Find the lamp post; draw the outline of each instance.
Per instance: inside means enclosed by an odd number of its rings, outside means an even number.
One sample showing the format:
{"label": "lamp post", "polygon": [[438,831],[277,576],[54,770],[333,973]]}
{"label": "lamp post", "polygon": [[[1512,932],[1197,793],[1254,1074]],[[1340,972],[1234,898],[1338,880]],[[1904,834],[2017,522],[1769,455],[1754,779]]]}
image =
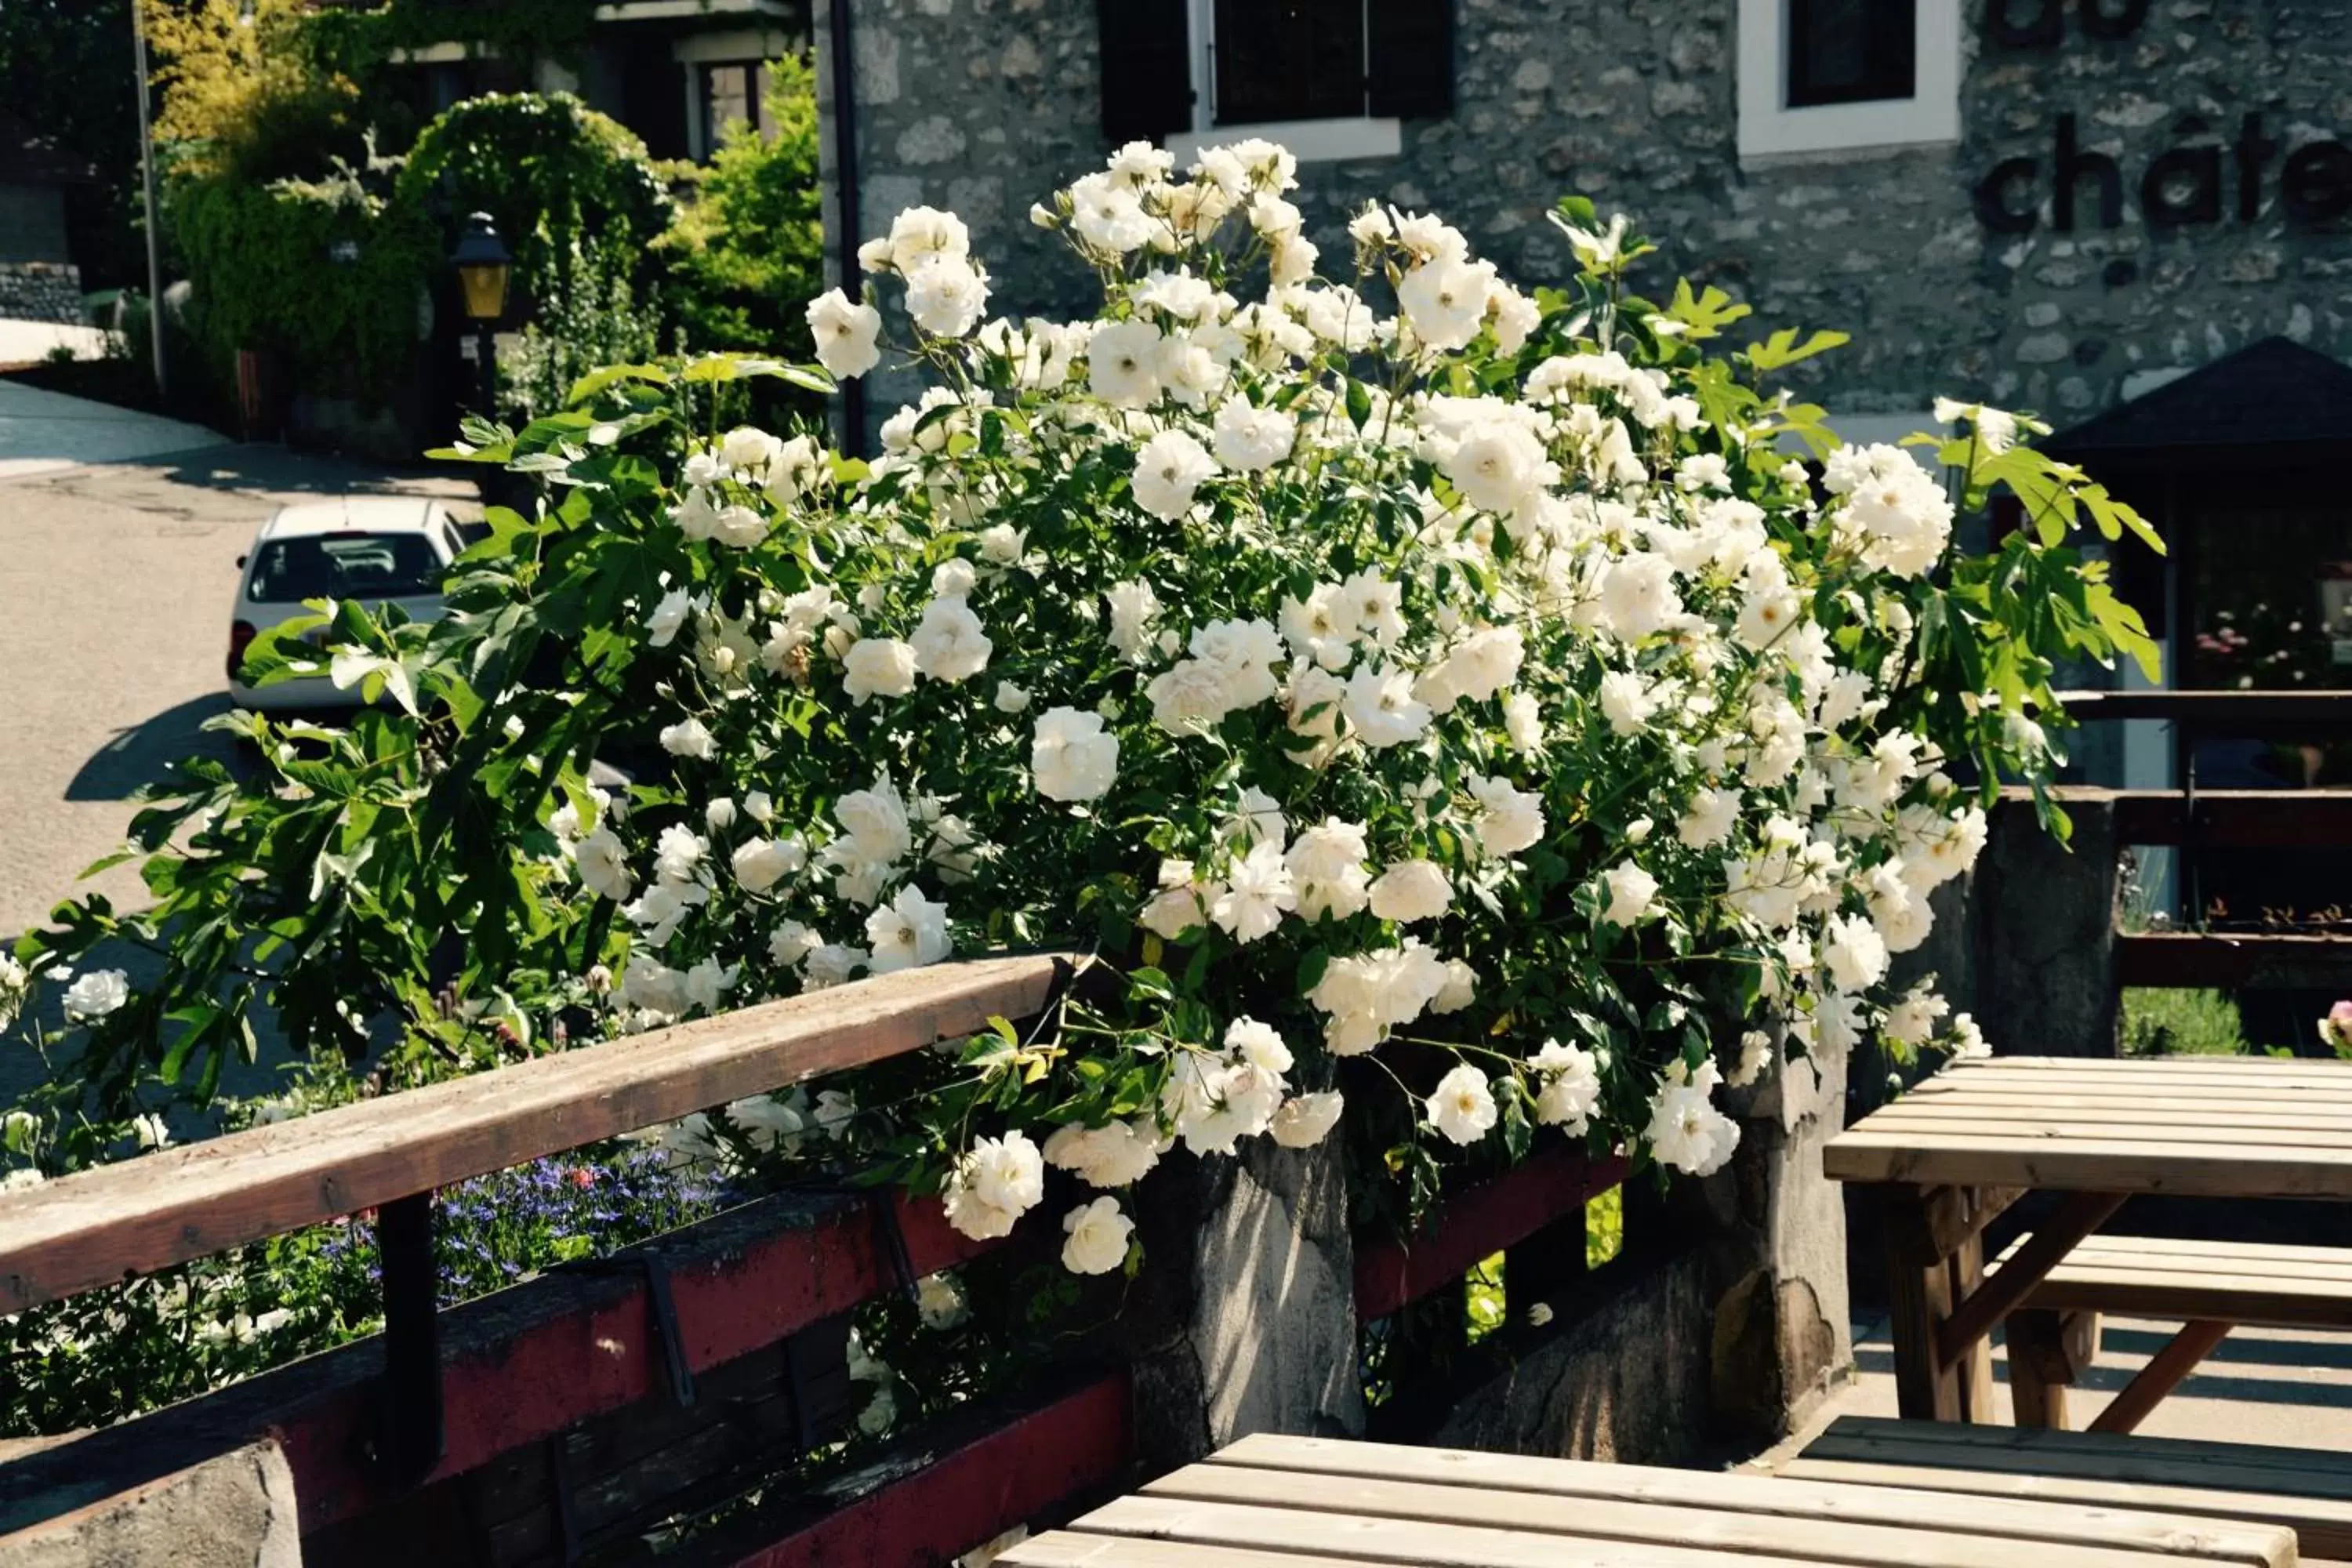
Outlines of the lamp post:
{"label": "lamp post", "polygon": [[506,309],[512,258],[488,214],[478,211],[469,216],[449,258],[459,278],[464,311],[476,325],[481,412],[484,418],[495,418],[495,326]]}

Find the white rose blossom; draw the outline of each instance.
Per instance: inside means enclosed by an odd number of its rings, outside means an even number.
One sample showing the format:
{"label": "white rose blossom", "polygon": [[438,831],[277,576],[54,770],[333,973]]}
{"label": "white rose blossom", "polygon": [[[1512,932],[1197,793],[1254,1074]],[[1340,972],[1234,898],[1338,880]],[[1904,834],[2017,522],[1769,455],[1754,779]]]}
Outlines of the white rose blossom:
{"label": "white rose blossom", "polygon": [[[1267,142],[1206,148],[1185,172],[1163,150],[1135,143],[1033,209],[1038,243],[1068,246],[1105,290],[1099,312],[989,320],[990,265],[955,214],[912,206],[859,248],[866,301],[833,289],[807,309],[819,363],[838,380],[879,368],[886,321],[916,374],[864,463],[745,425],[698,439],[642,502],[582,468],[568,490],[617,537],[642,521],[667,573],[623,597],[612,655],[660,749],[649,776],[589,795],[553,705],[488,714],[482,731],[548,788],[533,845],[553,900],[621,917],[591,995],[615,1034],[1003,950],[1099,952],[1135,988],[1116,1034],[948,1048],[1005,1089],[967,1124],[930,1126],[929,1101],[757,1096],[676,1131],[678,1145],[804,1158],[878,1123],[942,1141],[948,1219],[967,1237],[1001,1237],[1043,1200],[1046,1165],[1091,1191],[1062,1217],[1065,1263],[1090,1275],[1126,1266],[1134,1224],[1117,1197],[1177,1143],[1212,1159],[1261,1138],[1303,1149],[1336,1137],[1335,1061],[1410,1040],[1465,1056],[1412,1110],[1439,1152],[1480,1143],[1516,1106],[1549,1138],[1646,1149],[1677,1172],[1720,1171],[1739,1140],[1714,1091],[1763,1082],[1785,1051],[1977,1049],[1976,1026],[1927,990],[1885,994],[1892,957],[1927,942],[1933,891],[1974,863],[1989,828],[1969,791],[1937,772],[1978,740],[1940,735],[1917,699],[1979,616],[1926,637],[1914,605],[1969,576],[1950,486],[1902,447],[1846,447],[1791,470],[1773,406],[1736,362],[1692,369],[1695,339],[1633,298],[1615,322],[1544,319],[1533,277],[1507,284],[1463,231],[1429,214],[1367,206],[1331,257],[1307,237],[1292,157]],[[2048,767],[2066,721],[2040,689],[2004,703],[1966,694],[2004,766]],[[1750,976],[1662,1030],[1623,1035],[1591,1020],[1679,996],[1685,959]],[[1979,448],[2016,466],[2032,423],[1972,404],[1937,405]],[[1568,227],[1592,287],[1645,249],[1623,220]],[[84,1024],[124,1005],[98,974],[75,981],[65,1007]],[[617,391],[580,449],[635,448]],[[606,704],[614,688],[593,665],[563,700]],[[954,1315],[927,1282],[925,1322]]]}

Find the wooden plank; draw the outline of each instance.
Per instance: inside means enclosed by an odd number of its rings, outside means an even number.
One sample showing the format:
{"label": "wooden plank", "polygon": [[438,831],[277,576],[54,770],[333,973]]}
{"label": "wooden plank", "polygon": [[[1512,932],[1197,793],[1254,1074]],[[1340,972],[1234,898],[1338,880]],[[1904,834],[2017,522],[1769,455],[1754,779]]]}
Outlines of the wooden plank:
{"label": "wooden plank", "polygon": [[[2042,1226],[2006,1256],[1997,1272],[1955,1302],[1948,1318],[1937,1327],[1937,1352],[1942,1361],[1954,1362],[1971,1352],[2011,1310],[2022,1302],[2059,1260],[2121,1208],[2126,1200],[2119,1194],[2092,1192],[2071,1194]],[[1978,1254],[1975,1274],[1982,1280],[1982,1255]],[[1955,1277],[1956,1289],[1967,1288],[1968,1281]]]}
{"label": "wooden plank", "polygon": [[[1189,1466],[1144,1488],[1144,1496],[1363,1518],[1423,1521],[1434,1524],[1531,1532],[1575,1540],[1656,1544],[1748,1556],[1761,1554],[1868,1563],[1903,1563],[1911,1568],[1980,1568],[1997,1541],[2017,1548],[2018,1538],[1990,1536],[1958,1510],[1944,1509],[1942,1520],[1857,1521],[1849,1517],[1718,1510],[1693,1501],[1638,1503],[1598,1493],[1568,1499],[1528,1491],[1439,1485],[1392,1477],[1369,1478],[1218,1464]],[[2105,1564],[2107,1568],[2148,1568],[2143,1552],[2110,1539],[2086,1538],[2053,1519],[2031,1542],[2038,1561]],[[2269,1557],[2243,1557],[2241,1562],[2269,1563]]]}
{"label": "wooden plank", "polygon": [[2352,1063],[2320,1058],[2244,1056],[2182,1055],[2106,1058],[2015,1057],[1961,1059],[1949,1065],[1927,1083],[1937,1086],[2007,1083],[2012,1086],[2043,1086],[2065,1080],[2084,1082],[2103,1089],[2117,1084],[2148,1088],[2179,1087],[2200,1082],[2229,1087],[2315,1088],[2342,1090],[2352,1079]]}
{"label": "wooden plank", "polygon": [[2042,1082],[2042,1074],[2114,1081],[2117,1079],[2215,1079],[2219,1081],[2294,1081],[2297,1084],[2343,1084],[2352,1078],[2352,1064],[2305,1056],[2114,1056],[2105,1058],[2084,1056],[1975,1056],[1959,1059],[1935,1076],[1939,1084],[1963,1084],[1979,1079],[2025,1079]]}
{"label": "wooden plank", "polygon": [[2168,1128],[2223,1128],[2239,1131],[2317,1132],[2352,1140],[2352,1109],[2339,1110],[2324,1105],[2298,1110],[2264,1104],[2260,1110],[2210,1103],[2193,1109],[2184,1101],[2168,1109],[2126,1100],[2094,1105],[2046,1095],[2039,1097],[2018,1096],[2014,1102],[1990,1103],[1983,1098],[1906,1100],[1874,1113],[1874,1131],[1911,1126],[1931,1131],[1948,1122],[2015,1119],[2042,1125],[2062,1124],[2071,1128],[2139,1128],[2153,1131]]}
{"label": "wooden plank", "polygon": [[1564,1142],[1554,1145],[1506,1173],[1447,1197],[1429,1227],[1409,1238],[1384,1237],[1358,1244],[1355,1256],[1354,1293],[1358,1319],[1366,1321],[1391,1314],[1403,1305],[1459,1282],[1479,1261],[1524,1239],[1622,1182],[1628,1166],[1622,1155],[1597,1160]]}
{"label": "wooden plank", "polygon": [[2207,1524],[2232,1521],[2291,1530],[2303,1553],[2332,1559],[2352,1557],[2352,1507],[2189,1483],[2163,1486],[2062,1476],[1937,1468],[1913,1468],[1893,1463],[1802,1457],[1781,1465],[1780,1476],[1822,1484],[1884,1488],[1905,1491],[1937,1489],[1983,1499],[2001,1498],[2079,1508],[2103,1508],[2176,1516]]}
{"label": "wooden plank", "polygon": [[920,968],[594,1046],[163,1152],[0,1196],[0,1311],[13,1311],[595,1142],[832,1071],[887,1058],[982,1027],[989,1016],[1034,1015],[1048,1003],[1059,960],[1042,955],[981,959]]}
{"label": "wooden plank", "polygon": [[2174,1391],[2231,1331],[2231,1322],[2192,1318],[2174,1336],[2092,1420],[2091,1431],[2119,1435],[2134,1431],[2146,1415]]}
{"label": "wooden plank", "polygon": [[2226,1197],[2352,1199],[2352,1150],[2301,1149],[2284,1152],[2258,1147],[2167,1145],[2124,1138],[2055,1141],[2000,1136],[1873,1132],[1864,1122],[1832,1140],[1823,1152],[1823,1173],[1832,1180],[1923,1184],[2021,1185],[2049,1189]]}
{"label": "wooden plank", "polygon": [[1841,1416],[1806,1447],[1808,1455],[1850,1458],[1885,1455],[1914,1465],[1985,1466],[2026,1473],[2042,1472],[2100,1478],[2128,1476],[2167,1484],[2173,1482],[2230,1486],[2294,1489],[2303,1495],[2352,1502],[2352,1455],[2277,1446],[2088,1433],[2049,1433],[1996,1426],[1906,1422],[1879,1417]]}
{"label": "wooden plank", "polygon": [[[362,1452],[373,1433],[384,1354],[380,1339],[371,1338],[291,1363],[222,1390],[73,1438],[0,1468],[0,1531],[16,1530],[269,1435],[282,1443],[306,1530],[317,1530],[382,1506],[394,1495]],[[592,1417],[665,1394],[667,1379],[640,1277],[559,1270],[440,1314],[446,1448],[433,1478],[455,1476]],[[867,1199],[786,1194],[760,1200],[635,1247],[666,1263],[688,1366],[698,1374],[842,1313],[893,1286],[896,1268]],[[1003,1243],[976,1243],[949,1228],[937,1202],[892,1196],[912,1269],[919,1276],[968,1260]]]}
{"label": "wooden plank", "polygon": [[2093,1310],[2158,1319],[2221,1318],[2244,1325],[2285,1328],[2352,1329],[2352,1300],[2344,1288],[2314,1282],[2237,1283],[2223,1277],[2117,1269],[2074,1272],[2042,1282],[2028,1300],[2037,1308],[2060,1310]]}
{"label": "wooden plank", "polygon": [[[2170,1550],[2183,1542],[2181,1520],[2097,1510],[2084,1513],[2027,1502],[1958,1501],[1932,1491],[1908,1494],[1813,1484],[1749,1474],[1567,1460],[1470,1450],[1417,1447],[1262,1434],[1242,1439],[1204,1461],[1209,1466],[1235,1465],[1258,1470],[1354,1477],[1375,1482],[1402,1481],[1574,1500],[1631,1502],[1738,1514],[1832,1519],[1861,1524],[1974,1530],[1990,1537]],[[2280,1543],[2277,1531],[2221,1529],[2202,1533],[2197,1548],[2234,1561],[2271,1562]]]}
{"label": "wooden plank", "polygon": [[1963,1137],[1979,1135],[2014,1139],[2032,1139],[2055,1143],[2125,1139],[2147,1146],[2260,1150],[2271,1152],[2299,1150],[2343,1151],[2352,1148],[2352,1139],[2324,1130],[2241,1128],[2225,1113],[2218,1113],[2208,1126],[2075,1122],[2053,1118],[1987,1114],[1971,1117],[1956,1113],[1935,1119],[1890,1119],[1868,1128],[1871,1133],[1895,1137],[1913,1131],[1929,1136]]}
{"label": "wooden plank", "polygon": [[[2050,792],[2063,805],[2104,808],[2113,814],[2116,842],[2130,846],[2197,846],[2221,848],[2304,848],[2312,844],[2352,842],[2352,790],[2199,790],[2193,796],[2179,790],[2131,790],[2085,786],[2062,786]],[[2033,833],[2032,793],[2021,786],[2010,786],[1994,809],[1996,832],[2011,831],[2010,821]]]}
{"label": "wooden plank", "polygon": [[2268,1446],[1840,1417],[1780,1473],[1815,1480],[1927,1489],[2276,1523],[2294,1530],[2310,1555],[2352,1558],[2352,1458],[2339,1454]]}
{"label": "wooden plank", "polygon": [[[1733,1553],[1645,1542],[1577,1539],[1519,1531],[1139,1496],[1121,1499],[1076,1521],[1072,1529],[1080,1533],[1175,1541],[1213,1547],[1291,1553],[1318,1561],[1328,1555],[1417,1568],[1815,1568],[1832,1558]],[[2129,1568],[2155,1568],[2143,1556]]]}
{"label": "wooden plank", "polygon": [[2169,1268],[2210,1263],[2251,1274],[2323,1278],[2343,1269],[2352,1279],[2352,1247],[2262,1243],[2103,1233],[2084,1239],[2068,1263],[2112,1256],[2161,1262]]}
{"label": "wooden plank", "polygon": [[2113,802],[2116,843],[2133,846],[2195,845],[2203,847],[2304,849],[2314,844],[2352,843],[2352,791],[2318,789],[2295,791],[2231,790],[2197,792],[2192,798],[2178,791],[2101,791]]}
{"label": "wooden plank", "polygon": [[2129,720],[2151,720],[2184,725],[2199,732],[2242,737],[2261,737],[2281,730],[2319,732],[2323,728],[2352,726],[2352,692],[2301,690],[2196,690],[2167,689],[2127,691],[2069,691],[2057,694],[2070,717],[2082,723]]}
{"label": "wooden plank", "polygon": [[1319,1553],[1309,1556],[1141,1539],[1090,1535],[1063,1531],[1026,1542],[994,1559],[1003,1568],[1377,1568],[1367,1560],[1336,1558]]}
{"label": "wooden plank", "polygon": [[[758,1510],[714,1540],[696,1543],[695,1563],[740,1568],[898,1568],[905,1564],[943,1563],[1025,1521],[1104,1486],[1125,1470],[1133,1448],[1133,1415],[1129,1377],[1121,1370],[1011,1420],[971,1434],[926,1432],[880,1471],[896,1479],[859,1492],[820,1518],[778,1539],[739,1545],[766,1532]],[[788,1497],[782,1507],[795,1509],[800,1500]]]}
{"label": "wooden plank", "polygon": [[[1707,1543],[1715,1525],[1750,1522],[1667,1508],[1640,1510],[1669,1533],[1661,1539],[1605,1535],[1606,1525],[1568,1523],[1558,1531],[1547,1527],[1556,1513],[1583,1510],[1592,1519],[1619,1517],[1618,1511],[1590,1501],[1567,1510],[1548,1510],[1531,1494],[1490,1494],[1451,1488],[1433,1489],[1456,1499],[1498,1499],[1502,1504],[1485,1515],[1512,1520],[1507,1524],[1337,1512],[1304,1506],[1263,1505],[1155,1496],[1125,1498],[1077,1521],[1079,1531],[1318,1553],[1445,1568],[1786,1568],[1794,1563],[1986,1563],[2006,1543],[1993,1539],[1855,1527],[1870,1543],[1856,1552],[1841,1544],[1850,1527],[1822,1521],[1788,1521],[1791,1545],[1780,1549],[1738,1546],[1737,1528],[1724,1528],[1722,1543]],[[2158,1562],[2248,1562],[2186,1553],[2156,1560],[2148,1552],[2096,1546],[2036,1543],[2032,1561],[2042,1568],[2157,1568]],[[1900,1541],[1907,1555],[1892,1557],[1862,1554],[1890,1539]],[[1363,1494],[1377,1499],[1381,1489],[1370,1486]],[[1950,1547],[1953,1556],[1928,1555]]]}

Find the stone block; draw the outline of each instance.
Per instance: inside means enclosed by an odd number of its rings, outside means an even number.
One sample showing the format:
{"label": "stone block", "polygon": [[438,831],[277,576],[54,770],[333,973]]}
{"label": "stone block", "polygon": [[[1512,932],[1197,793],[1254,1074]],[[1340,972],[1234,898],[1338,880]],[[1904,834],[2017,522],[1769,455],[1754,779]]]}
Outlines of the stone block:
{"label": "stone block", "polygon": [[1119,1325],[1136,1366],[1139,1458],[1147,1471],[1157,1474],[1256,1431],[1347,1436],[1361,1434],[1364,1416],[1358,1372],[1352,1258],[1344,1168],[1336,1141],[1311,1151],[1289,1151],[1257,1139],[1234,1157],[1168,1159],[1137,1194],[1137,1215],[1152,1266],[1139,1277]]}
{"label": "stone block", "polygon": [[1977,1021],[1995,1054],[2111,1056],[2117,1050],[2117,1003],[2114,963],[2119,851],[2111,802],[2090,798],[2068,803],[2074,827],[2071,842],[2063,845],[2040,828],[2028,806],[2006,805],[1993,812],[1987,847],[1975,870],[1969,909]]}
{"label": "stone block", "polygon": [[1553,1326],[1530,1335],[1510,1329],[1507,1369],[1458,1399],[1426,1440],[1440,1446],[1622,1463],[1674,1464],[1710,1458],[1712,1343],[1706,1262],[1696,1250],[1618,1264],[1592,1282],[1593,1295],[1559,1301]]}
{"label": "stone block", "polygon": [[278,1445],[265,1441],[0,1538],[0,1568],[301,1568],[302,1561],[292,1476]]}

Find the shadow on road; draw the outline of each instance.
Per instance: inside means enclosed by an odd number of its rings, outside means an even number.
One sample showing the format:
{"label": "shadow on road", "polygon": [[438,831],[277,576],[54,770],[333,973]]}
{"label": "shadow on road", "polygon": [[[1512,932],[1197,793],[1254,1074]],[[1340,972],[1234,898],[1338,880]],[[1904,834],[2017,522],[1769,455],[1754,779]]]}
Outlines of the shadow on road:
{"label": "shadow on road", "polygon": [[170,483],[217,490],[271,494],[307,493],[326,495],[419,493],[448,489],[459,495],[472,491],[472,478],[456,465],[418,464],[399,468],[268,444],[250,443],[196,449],[154,460]]}
{"label": "shadow on road", "polygon": [[236,766],[233,743],[228,736],[204,731],[200,726],[210,717],[229,711],[232,706],[226,692],[220,690],[180,704],[118,734],[82,764],[66,788],[65,799],[82,802],[128,799],[141,787],[162,780],[168,763],[198,755]]}

